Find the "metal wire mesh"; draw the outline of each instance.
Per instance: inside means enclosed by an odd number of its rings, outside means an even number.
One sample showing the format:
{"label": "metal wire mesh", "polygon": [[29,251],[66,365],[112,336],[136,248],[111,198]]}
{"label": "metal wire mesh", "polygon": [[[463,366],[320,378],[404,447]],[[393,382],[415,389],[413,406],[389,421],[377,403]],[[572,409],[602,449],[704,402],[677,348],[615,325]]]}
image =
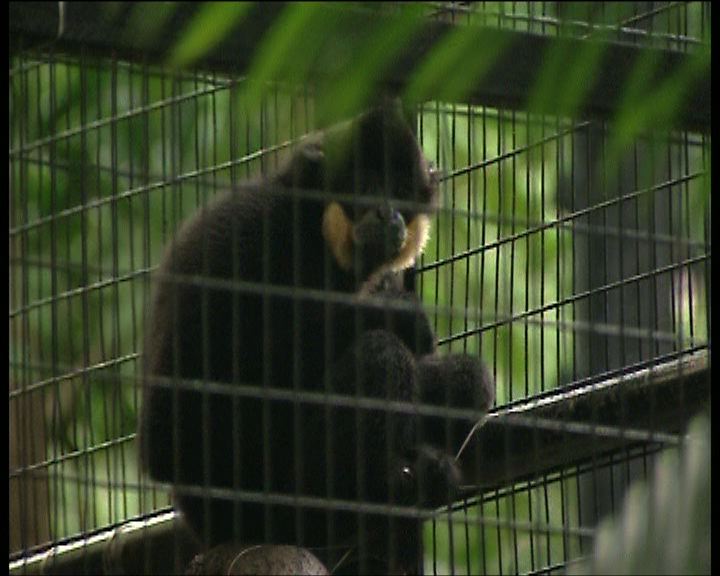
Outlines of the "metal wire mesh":
{"label": "metal wire mesh", "polygon": [[[569,569],[591,553],[597,522],[618,509],[633,480],[651,477],[656,453],[679,442],[681,428],[671,417],[697,407],[693,389],[681,380],[694,370],[687,363],[710,353],[710,138],[706,133],[676,130],[639,136],[618,154],[615,129],[609,122],[531,114],[522,110],[433,102],[417,107],[414,128],[424,153],[440,169],[440,201],[429,243],[415,271],[415,288],[430,317],[440,355],[462,353],[484,359],[495,380],[496,402],[485,426],[467,443],[465,473],[472,494],[448,510],[427,516],[423,532],[426,573],[551,573]],[[244,79],[202,72],[178,74],[150,64],[95,57],[91,48],[71,55],[44,48],[13,54],[10,73],[10,313],[10,563],[19,571],[32,555],[98,532],[170,507],[169,488],[149,481],[138,466],[136,433],[139,410],[142,341],[157,263],[182,222],[245,179],[272,174],[302,137],[317,126],[313,87],[277,88],[255,109],[248,109],[240,92]],[[619,22],[608,22],[601,4],[593,21],[578,21],[557,3],[516,3],[483,10],[487,25],[551,36],[560,29],[579,38],[611,26],[615,42],[686,52],[709,40],[698,35],[709,15],[709,4],[638,3]],[[623,395],[626,384],[670,372],[680,382],[676,406],[666,409],[665,388],[643,387],[640,403]],[[473,3],[427,3],[429,17],[458,23],[479,7]],[[303,402],[403,410],[382,401],[303,393]],[[286,505],[334,508],[345,503],[305,500],[289,493]],[[607,388],[618,396],[611,417],[595,393]],[[227,401],[269,393],[261,388],[234,388]],[[227,497],[264,501],[268,495],[231,492]],[[460,410],[436,407],[438,416],[469,416]],[[563,456],[560,460],[545,459],[545,442]],[[292,391],[277,391],[275,398],[298,398]],[[523,456],[523,465],[510,461],[512,451]],[[541,410],[559,405],[562,417]],[[357,502],[357,510],[373,509],[371,504]],[[235,290],[258,289],[239,282]]]}

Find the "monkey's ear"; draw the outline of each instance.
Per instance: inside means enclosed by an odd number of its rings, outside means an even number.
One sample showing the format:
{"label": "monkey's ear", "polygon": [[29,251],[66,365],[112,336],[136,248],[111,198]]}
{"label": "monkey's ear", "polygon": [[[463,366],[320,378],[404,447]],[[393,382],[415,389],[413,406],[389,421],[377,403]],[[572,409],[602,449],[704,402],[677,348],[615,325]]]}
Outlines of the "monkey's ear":
{"label": "monkey's ear", "polygon": [[322,189],[324,180],[325,167],[324,138],[320,135],[314,135],[301,142],[292,154],[284,169],[278,175],[281,182],[286,186],[303,188]]}
{"label": "monkey's ear", "polygon": [[301,152],[305,159],[310,162],[319,162],[323,160],[325,156],[323,144],[320,140],[308,141],[301,149]]}

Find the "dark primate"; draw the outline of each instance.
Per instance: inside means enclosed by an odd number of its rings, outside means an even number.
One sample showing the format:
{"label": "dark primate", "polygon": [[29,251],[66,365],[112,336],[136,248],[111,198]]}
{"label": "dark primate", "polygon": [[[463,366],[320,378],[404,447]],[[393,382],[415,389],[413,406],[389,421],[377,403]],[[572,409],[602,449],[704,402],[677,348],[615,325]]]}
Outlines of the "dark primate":
{"label": "dark primate", "polygon": [[[438,356],[430,323],[414,293],[404,290],[406,275],[426,243],[437,190],[417,142],[396,106],[386,104],[342,125],[304,140],[277,176],[244,185],[207,206],[181,228],[162,261],[145,345],[146,381],[140,432],[143,465],[155,480],[173,483],[175,504],[207,546],[229,541],[301,545],[310,549],[336,572],[416,572],[422,570],[421,522],[412,517],[380,513],[377,504],[431,509],[451,502],[460,476],[452,455],[473,423],[418,414],[417,406],[431,404],[475,409],[482,416],[494,401],[494,386],[480,360],[466,356]],[[327,499],[376,507],[360,511],[322,503]]]}

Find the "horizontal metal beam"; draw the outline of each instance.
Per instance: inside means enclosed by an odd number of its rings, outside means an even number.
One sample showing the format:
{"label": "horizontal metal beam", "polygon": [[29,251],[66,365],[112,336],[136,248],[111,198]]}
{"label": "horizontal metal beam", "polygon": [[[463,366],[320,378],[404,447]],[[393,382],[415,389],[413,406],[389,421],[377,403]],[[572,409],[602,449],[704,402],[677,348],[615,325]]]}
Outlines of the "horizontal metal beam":
{"label": "horizontal metal beam", "polygon": [[54,546],[47,550],[22,558],[9,561],[9,574],[79,575],[84,574],[156,574],[183,573],[193,556],[202,550],[177,513],[165,511],[153,514],[142,520],[129,521],[117,527],[106,529]]}
{"label": "horizontal metal beam", "polygon": [[663,364],[555,391],[506,406],[491,414],[463,455],[463,467],[466,479],[477,490],[497,489],[563,469],[589,462],[619,451],[649,444],[673,445],[691,417],[710,406],[710,375],[709,356],[704,351]]}
{"label": "horizontal metal beam", "polygon": [[[159,32],[148,37],[140,32],[138,22],[143,22],[141,10],[148,10],[148,18],[152,18],[152,9],[141,3],[51,2],[10,2],[10,51],[42,47],[77,54],[82,49],[87,56],[111,56],[126,60],[162,64],[197,10],[198,3],[179,3]],[[505,47],[498,59],[463,98],[465,103],[524,111],[549,55],[560,42],[567,53],[578,53],[588,41],[574,38],[560,38],[510,30],[478,27],[477,53],[481,53],[498,41]],[[644,82],[649,93],[686,66],[697,55],[606,41],[593,83],[576,113],[578,117],[605,120],[612,119],[622,104],[626,83],[635,72],[635,66],[650,49],[658,59],[652,73]],[[257,3],[250,12],[223,41],[196,64],[196,68],[236,74],[247,72],[260,42],[284,7],[284,3]],[[437,20],[429,20],[375,86],[378,91],[402,92],[418,65],[445,36],[461,25]],[[696,79],[679,106],[674,120],[676,128],[709,133],[711,112],[711,81],[709,70],[707,75]],[[332,54],[332,58],[309,69],[308,79],[331,79],[345,68],[351,57],[354,37],[342,37],[349,49]],[[356,7],[353,12],[357,30],[377,29],[385,16],[377,11],[360,10]],[[565,105],[558,101],[545,103],[542,113],[563,115]],[[346,18],[349,9],[330,3],[326,9]],[[427,99],[441,99],[442,86],[428,88]],[[64,6],[61,18],[60,5]]]}

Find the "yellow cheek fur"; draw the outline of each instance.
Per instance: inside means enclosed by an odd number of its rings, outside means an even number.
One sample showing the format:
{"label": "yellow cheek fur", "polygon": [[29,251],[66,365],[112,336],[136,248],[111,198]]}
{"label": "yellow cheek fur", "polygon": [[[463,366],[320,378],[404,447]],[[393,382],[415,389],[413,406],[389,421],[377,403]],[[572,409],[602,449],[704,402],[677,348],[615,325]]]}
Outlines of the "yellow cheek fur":
{"label": "yellow cheek fur", "polygon": [[353,227],[352,223],[347,217],[341,206],[335,202],[331,202],[326,208],[324,212],[322,227],[323,236],[326,242],[340,267],[346,270],[350,270],[352,266],[352,253],[353,237],[352,233]]}
{"label": "yellow cheek fur", "polygon": [[[323,236],[340,267],[346,270],[350,270],[352,266],[353,252],[353,224],[339,204],[332,201],[326,208],[324,213],[322,227]],[[414,264],[416,257],[422,253],[429,238],[430,223],[427,215],[419,214],[407,225],[407,236],[398,256],[379,269],[376,273],[380,273],[390,270],[397,271],[405,269]]]}
{"label": "yellow cheek fur", "polygon": [[414,264],[416,257],[422,253],[429,238],[430,223],[428,216],[421,214],[415,217],[407,227],[407,236],[399,254],[388,266],[392,270],[397,271],[405,269]]}

